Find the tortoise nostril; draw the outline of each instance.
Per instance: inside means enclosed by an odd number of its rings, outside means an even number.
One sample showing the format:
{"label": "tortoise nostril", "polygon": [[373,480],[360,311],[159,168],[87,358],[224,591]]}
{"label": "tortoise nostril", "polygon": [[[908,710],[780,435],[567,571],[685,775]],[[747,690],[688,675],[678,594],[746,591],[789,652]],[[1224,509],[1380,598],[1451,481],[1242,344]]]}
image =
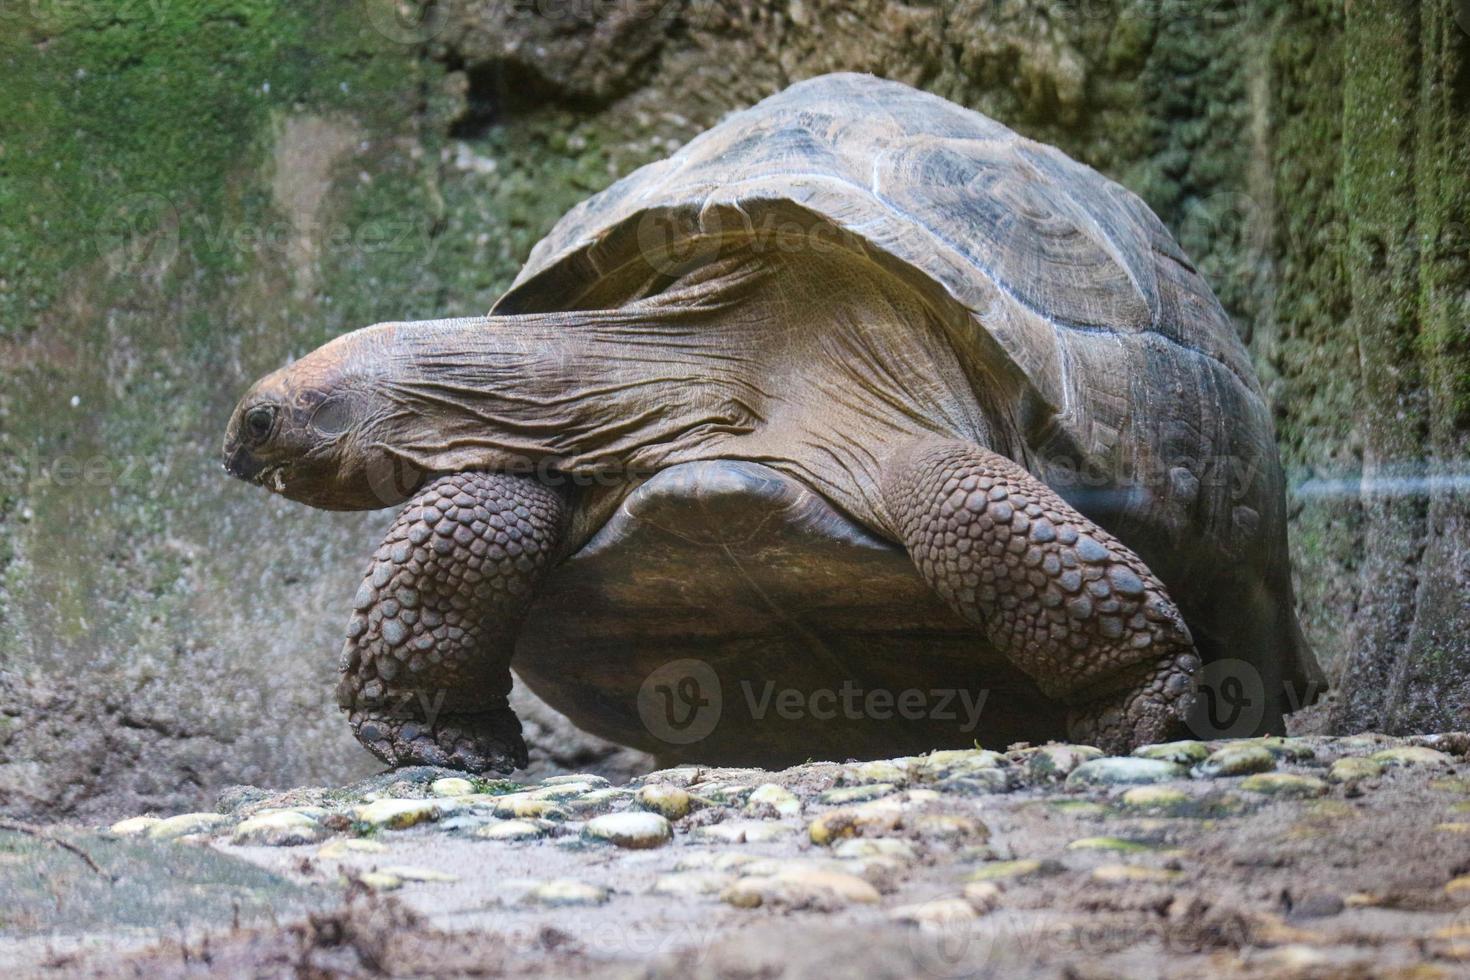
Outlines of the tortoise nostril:
{"label": "tortoise nostril", "polygon": [[226,459],[222,462],[224,470],[230,475],[239,479],[250,480],[259,473],[262,468],[261,462],[253,457],[245,447],[240,447],[231,452],[227,451]]}

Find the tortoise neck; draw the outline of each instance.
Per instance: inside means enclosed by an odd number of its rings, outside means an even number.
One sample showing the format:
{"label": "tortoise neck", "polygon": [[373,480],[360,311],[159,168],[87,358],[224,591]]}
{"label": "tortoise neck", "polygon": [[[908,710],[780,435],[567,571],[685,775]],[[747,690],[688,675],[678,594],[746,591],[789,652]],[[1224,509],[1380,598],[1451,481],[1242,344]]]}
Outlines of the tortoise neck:
{"label": "tortoise neck", "polygon": [[431,434],[432,448],[453,445],[457,461],[473,457],[477,468],[499,469],[515,465],[552,463],[568,470],[612,471],[658,464],[658,451],[680,446],[682,440],[749,430],[751,410],[740,394],[742,367],[754,356],[758,323],[741,302],[751,284],[740,270],[713,271],[682,281],[659,295],[614,309],[464,318],[391,325],[380,381],[396,404],[422,421],[416,428]]}

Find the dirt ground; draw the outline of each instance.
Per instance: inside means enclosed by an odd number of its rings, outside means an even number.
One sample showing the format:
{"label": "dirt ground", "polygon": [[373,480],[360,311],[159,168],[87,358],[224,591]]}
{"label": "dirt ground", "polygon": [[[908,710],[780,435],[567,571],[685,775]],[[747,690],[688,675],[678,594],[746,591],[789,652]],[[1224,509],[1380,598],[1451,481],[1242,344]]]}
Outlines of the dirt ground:
{"label": "dirt ground", "polygon": [[[1457,734],[1415,739],[1313,737],[1245,743],[1182,743],[1153,753],[1190,765],[1173,770],[1160,761],[1093,759],[1094,750],[1066,746],[952,753],[860,764],[811,763],[780,772],[686,768],[653,773],[623,789],[568,777],[537,786],[457,786],[443,770],[407,770],[348,788],[226,793],[213,828],[160,840],[151,821],[104,830],[52,827],[0,837],[0,954],[24,976],[153,977],[188,976],[863,977],[1470,977],[1470,737]],[[286,808],[311,841],[297,844],[243,843],[242,819]],[[421,800],[414,826],[391,830],[363,807],[373,800]],[[654,837],[599,841],[601,814],[640,815],[621,831],[655,829]],[[643,812],[674,800],[668,828]],[[515,830],[529,839],[486,839]]]}

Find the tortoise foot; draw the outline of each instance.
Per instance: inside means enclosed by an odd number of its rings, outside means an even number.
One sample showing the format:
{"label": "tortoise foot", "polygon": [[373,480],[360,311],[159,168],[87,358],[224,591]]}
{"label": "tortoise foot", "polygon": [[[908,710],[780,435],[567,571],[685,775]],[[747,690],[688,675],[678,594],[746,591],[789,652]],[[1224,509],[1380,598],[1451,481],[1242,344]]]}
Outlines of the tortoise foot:
{"label": "tortoise foot", "polygon": [[429,723],[412,718],[396,717],[382,713],[352,712],[350,722],[359,741],[389,766],[427,765],[451,768],[476,773],[508,773],[527,765],[528,757],[519,719],[510,708],[482,712],[446,714]]}
{"label": "tortoise foot", "polygon": [[1081,703],[1068,716],[1068,736],[1074,742],[1093,745],[1112,755],[1127,754],[1139,746],[1172,740],[1186,735],[1186,719],[1196,699],[1195,676],[1201,667],[1199,659],[1192,651],[1133,667],[1128,686]]}
{"label": "tortoise foot", "polygon": [[1159,580],[1136,554],[1060,498],[1053,490],[1013,461],[972,443],[937,440],[914,445],[891,460],[884,484],[884,500],[896,536],[903,540],[921,574],[956,611],[984,631],[993,646],[1034,679],[1044,693],[1074,707],[1072,733],[1111,751],[1157,740],[1181,725],[1193,700],[1199,661],[1184,619]]}
{"label": "tortoise foot", "polygon": [[508,772],[528,760],[520,725],[506,700],[513,683],[509,665],[519,624],[560,538],[566,506],[556,492],[525,477],[468,472],[441,477],[429,483],[398,517],[374,557],[357,594],[342,654],[338,698],[359,740],[388,765],[428,764],[481,772]]}

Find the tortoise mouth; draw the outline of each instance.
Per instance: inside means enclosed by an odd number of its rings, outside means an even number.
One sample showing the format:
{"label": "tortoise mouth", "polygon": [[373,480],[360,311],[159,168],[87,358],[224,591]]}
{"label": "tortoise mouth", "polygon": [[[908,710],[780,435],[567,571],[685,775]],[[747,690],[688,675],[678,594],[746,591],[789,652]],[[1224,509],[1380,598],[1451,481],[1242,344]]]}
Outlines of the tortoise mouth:
{"label": "tortoise mouth", "polygon": [[284,493],[285,487],[284,475],[288,464],[284,462],[262,464],[250,458],[242,458],[242,454],[236,453],[226,460],[224,467],[228,474],[247,483],[263,487],[275,493]]}
{"label": "tortoise mouth", "polygon": [[271,492],[278,494],[285,494],[285,472],[287,468],[287,463],[278,463],[269,465],[263,468],[251,478],[250,482],[263,487]]}

